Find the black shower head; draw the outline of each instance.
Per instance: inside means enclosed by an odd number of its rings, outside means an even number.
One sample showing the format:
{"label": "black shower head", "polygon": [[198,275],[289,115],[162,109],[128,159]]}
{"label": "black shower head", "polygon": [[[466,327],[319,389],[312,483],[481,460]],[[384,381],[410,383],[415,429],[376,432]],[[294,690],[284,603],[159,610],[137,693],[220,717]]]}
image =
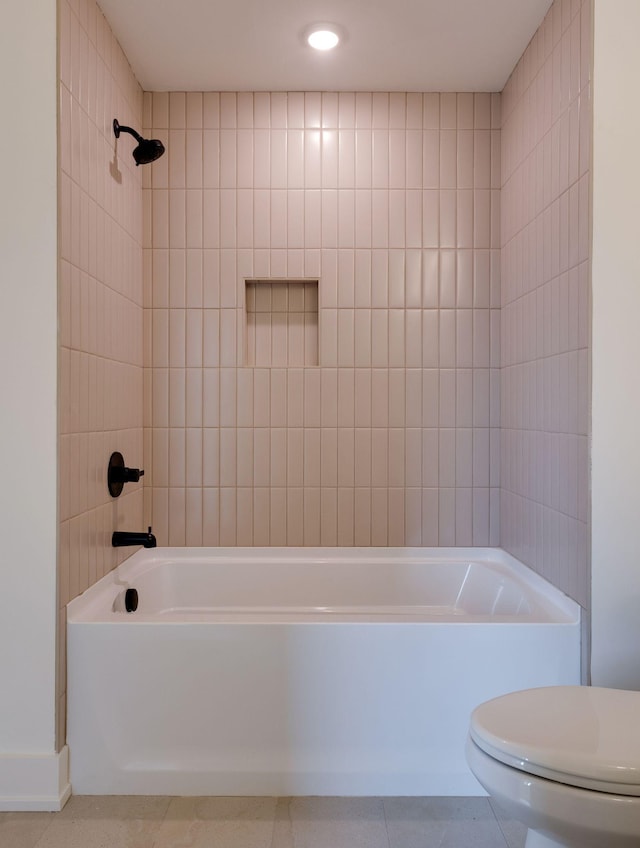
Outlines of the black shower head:
{"label": "black shower head", "polygon": [[158,159],[165,152],[165,148],[162,142],[157,139],[145,139],[139,135],[136,131],[129,127],[121,125],[114,118],[113,125],[115,137],[119,138],[121,132],[126,132],[132,135],[138,141],[138,145],[133,151],[133,156],[137,165],[150,163]]}
{"label": "black shower head", "polygon": [[156,139],[141,139],[138,145],[133,151],[133,156],[137,165],[150,163],[162,156],[165,151],[164,146],[160,140]]}

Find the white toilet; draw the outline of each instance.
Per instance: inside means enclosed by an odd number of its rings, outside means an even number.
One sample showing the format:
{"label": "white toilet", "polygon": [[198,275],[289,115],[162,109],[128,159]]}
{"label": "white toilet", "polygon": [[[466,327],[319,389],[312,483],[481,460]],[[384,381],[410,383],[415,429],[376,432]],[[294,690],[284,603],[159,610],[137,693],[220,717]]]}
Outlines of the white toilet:
{"label": "white toilet", "polygon": [[481,704],[472,714],[466,751],[468,764],[480,783],[505,811],[529,827],[525,848],[629,848],[640,845],[640,692],[580,686],[558,686],[514,692]]}

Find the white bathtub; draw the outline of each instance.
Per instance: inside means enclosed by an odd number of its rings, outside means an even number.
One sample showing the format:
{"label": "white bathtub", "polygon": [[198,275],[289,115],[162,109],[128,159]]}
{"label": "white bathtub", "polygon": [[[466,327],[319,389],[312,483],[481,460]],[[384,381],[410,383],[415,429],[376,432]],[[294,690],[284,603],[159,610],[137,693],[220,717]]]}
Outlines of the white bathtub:
{"label": "white bathtub", "polygon": [[[417,795],[485,794],[466,767],[464,747],[470,711],[480,702],[514,689],[580,682],[580,608],[512,557],[496,549],[166,549],[139,552],[68,606],[68,737],[73,792],[81,794],[258,795]],[[124,612],[124,592],[130,586],[140,593],[137,612]]]}

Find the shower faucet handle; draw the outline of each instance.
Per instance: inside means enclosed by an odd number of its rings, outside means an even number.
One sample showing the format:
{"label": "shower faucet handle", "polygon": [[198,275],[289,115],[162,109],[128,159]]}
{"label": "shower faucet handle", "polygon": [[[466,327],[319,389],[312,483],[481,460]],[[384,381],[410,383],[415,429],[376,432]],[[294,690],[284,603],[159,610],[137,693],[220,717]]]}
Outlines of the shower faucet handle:
{"label": "shower faucet handle", "polygon": [[121,478],[122,482],[139,482],[140,477],[144,475],[144,470],[132,468],[124,467],[119,471],[116,476]]}
{"label": "shower faucet handle", "polygon": [[108,489],[111,496],[115,498],[121,494],[124,484],[130,482],[139,482],[140,478],[144,475],[144,470],[135,468],[125,467],[123,455],[119,452],[113,452],[110,458],[108,468]]}

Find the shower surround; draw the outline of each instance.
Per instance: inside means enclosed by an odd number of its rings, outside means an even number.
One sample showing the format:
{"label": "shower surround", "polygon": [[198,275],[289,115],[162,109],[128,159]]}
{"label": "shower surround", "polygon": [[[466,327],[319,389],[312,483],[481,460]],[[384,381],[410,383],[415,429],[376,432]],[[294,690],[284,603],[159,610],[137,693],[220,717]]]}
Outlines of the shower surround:
{"label": "shower surround", "polygon": [[[112,530],[144,530],[143,508],[162,544],[501,545],[588,608],[589,251],[592,27],[589,0],[555,0],[502,94],[242,93],[144,94],[95,0],[64,0],[59,7],[60,62],[59,489],[57,748],[65,740],[65,605],[128,555],[109,546]],[[285,277],[319,281],[319,365],[244,367],[245,282]],[[163,140],[169,151],[159,162],[136,170],[127,145],[115,156],[114,117]],[[138,483],[114,503],[106,490],[106,463],[114,448],[145,469],[145,497]]]}
{"label": "shower surround", "polygon": [[502,272],[501,545],[588,609],[590,605],[589,525],[590,329],[591,300],[590,287],[590,184],[592,117],[591,86],[592,39],[591,0],[555,1],[508,81],[502,95]]}
{"label": "shower surround", "polygon": [[61,0],[59,7],[59,230],[58,311],[59,317],[58,580],[57,744],[64,745],[66,729],[66,698],[65,634],[66,604],[125,559],[130,551],[110,547],[113,530],[141,530],[143,518],[142,482],[129,485],[117,502],[109,496],[106,483],[109,454],[119,449],[131,465],[143,466],[143,397],[142,180],[131,156],[130,138],[117,143],[113,133],[113,118],[135,126],[141,126],[143,93],[111,29],[94,0]]}
{"label": "shower surround", "polygon": [[[495,94],[315,93],[145,93],[145,132],[164,141],[168,155],[143,174],[145,218],[145,456],[151,472],[145,480],[145,510],[161,545],[486,545],[499,543],[500,189],[500,96]],[[246,281],[287,280],[318,281],[318,367],[289,357],[289,366],[246,367]],[[264,294],[263,312],[273,308]]]}

